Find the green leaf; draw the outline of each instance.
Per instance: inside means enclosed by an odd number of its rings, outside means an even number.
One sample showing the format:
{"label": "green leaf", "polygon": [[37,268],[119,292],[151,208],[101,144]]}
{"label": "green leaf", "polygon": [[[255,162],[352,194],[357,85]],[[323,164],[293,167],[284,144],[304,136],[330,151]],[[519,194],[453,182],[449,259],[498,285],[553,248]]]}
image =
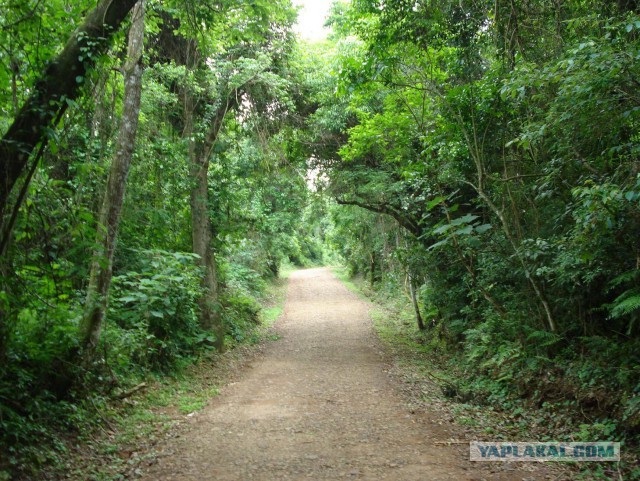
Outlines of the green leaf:
{"label": "green leaf", "polygon": [[492,225],[490,224],[485,224],[475,227],[475,231],[480,234],[482,234],[486,232],[492,228]]}
{"label": "green leaf", "polygon": [[429,246],[428,250],[433,250],[441,246],[446,245],[449,241],[449,239],[445,239]]}
{"label": "green leaf", "polygon": [[443,234],[445,233],[453,227],[453,224],[444,224],[446,225],[442,225],[433,230],[433,233],[436,234]]}
{"label": "green leaf", "polygon": [[125,296],[118,299],[121,302],[126,303],[138,301],[140,300],[140,298],[129,295],[130,296]]}
{"label": "green leaf", "polygon": [[613,303],[610,314],[610,318],[620,318],[640,310],[640,291],[634,290],[626,292],[618,297]]}
{"label": "green leaf", "polygon": [[479,218],[479,216],[470,214],[467,214],[467,215],[454,219],[451,223],[452,226],[458,226],[463,224],[467,224]]}
{"label": "green leaf", "polygon": [[438,196],[426,204],[426,208],[427,210],[431,210],[438,205],[442,203],[445,199],[444,197],[440,196]]}
{"label": "green leaf", "polygon": [[473,233],[473,226],[469,225],[455,231],[455,234],[458,235],[469,235]]}

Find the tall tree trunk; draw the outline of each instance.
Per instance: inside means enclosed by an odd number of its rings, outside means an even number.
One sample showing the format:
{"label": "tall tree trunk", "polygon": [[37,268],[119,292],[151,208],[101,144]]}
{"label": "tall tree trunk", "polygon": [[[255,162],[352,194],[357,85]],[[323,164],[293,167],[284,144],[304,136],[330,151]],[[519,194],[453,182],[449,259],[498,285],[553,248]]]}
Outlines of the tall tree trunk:
{"label": "tall tree trunk", "polygon": [[518,7],[513,0],[496,0],[494,6],[494,14],[497,31],[497,49],[507,64],[507,66],[511,71],[515,66],[516,57],[518,53],[522,54],[519,28]]}
{"label": "tall tree trunk", "polygon": [[213,333],[215,338],[215,348],[220,351],[224,350],[225,329],[219,309],[218,279],[215,253],[212,243],[212,235],[213,229],[208,210],[209,199],[208,194],[208,172],[212,151],[227,113],[236,103],[235,97],[229,96],[221,101],[219,108],[206,133],[203,140],[195,140],[194,119],[195,101],[191,92],[185,91],[184,96],[184,113],[185,127],[183,136],[189,139],[190,174],[191,178],[191,215],[193,252],[199,256],[199,264],[204,269],[203,294],[199,300],[200,314],[200,324],[203,329]]}
{"label": "tall tree trunk", "polygon": [[95,354],[95,349],[99,340],[108,299],[108,295],[112,277],[112,264],[126,186],[137,134],[141,94],[143,69],[142,62],[144,31],[144,15],[145,9],[144,0],[139,0],[134,9],[133,20],[129,36],[127,59],[123,68],[124,80],[124,98],[123,111],[118,135],[116,152],[112,164],[100,214],[97,237],[98,248],[94,253],[91,267],[90,278],[83,318],[80,327],[81,344],[84,350],[86,360],[91,360]]}
{"label": "tall tree trunk", "polygon": [[[81,85],[87,72],[108,46],[108,41],[117,30],[137,0],[101,0],[98,5],[85,19],[83,23],[70,38],[62,51],[51,63],[33,89],[31,94],[16,116],[13,123],[0,141],[0,221],[4,221],[10,194],[18,180],[25,170],[30,156],[38,144],[47,140],[47,132],[63,114],[68,105],[67,100],[72,100],[78,97]],[[3,234],[5,238],[10,234],[5,227]]]}
{"label": "tall tree trunk", "polygon": [[376,269],[376,253],[373,249],[370,253],[370,266],[369,271],[370,279],[370,286],[373,287],[375,283]]}
{"label": "tall tree trunk", "polygon": [[191,208],[192,240],[193,252],[199,255],[199,264],[204,269],[203,288],[203,294],[199,300],[200,314],[200,325],[204,330],[213,332],[215,339],[215,346],[220,352],[224,347],[224,328],[218,306],[218,278],[215,252],[212,245],[212,227],[208,209],[208,177],[209,157],[205,155],[194,145],[190,150],[191,156],[191,163],[190,172],[192,185],[191,192]]}

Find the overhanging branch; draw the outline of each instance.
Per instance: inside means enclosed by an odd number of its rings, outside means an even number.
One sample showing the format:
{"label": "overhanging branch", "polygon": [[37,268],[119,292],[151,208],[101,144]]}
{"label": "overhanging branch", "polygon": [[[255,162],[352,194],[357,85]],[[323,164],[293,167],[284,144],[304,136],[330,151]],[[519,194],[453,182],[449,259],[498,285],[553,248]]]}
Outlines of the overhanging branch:
{"label": "overhanging branch", "polygon": [[2,218],[11,192],[17,181],[24,172],[29,158],[38,144],[46,142],[49,130],[55,127],[55,119],[60,118],[65,111],[69,101],[78,97],[81,85],[88,70],[94,66],[97,59],[107,48],[109,39],[118,29],[137,0],[102,0],[98,5],[86,18],[80,28],[73,33],[62,51],[49,65],[47,69],[32,90],[31,94],[14,119],[13,123],[0,141],[0,218]]}
{"label": "overhanging branch", "polygon": [[373,212],[390,216],[396,220],[400,226],[404,228],[417,238],[419,238],[422,234],[422,230],[416,221],[409,218],[397,209],[389,204],[380,203],[374,204],[370,204],[354,200],[335,199],[339,205],[348,205],[360,207]]}

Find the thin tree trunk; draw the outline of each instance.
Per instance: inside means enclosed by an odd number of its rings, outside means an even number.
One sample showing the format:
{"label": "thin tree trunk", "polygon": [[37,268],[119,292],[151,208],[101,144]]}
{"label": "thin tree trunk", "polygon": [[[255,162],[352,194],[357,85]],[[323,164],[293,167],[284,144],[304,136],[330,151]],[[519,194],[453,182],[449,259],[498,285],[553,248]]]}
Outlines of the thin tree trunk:
{"label": "thin tree trunk", "polygon": [[97,237],[98,249],[94,253],[91,267],[90,278],[84,312],[80,327],[81,344],[87,361],[92,360],[99,340],[108,299],[108,295],[112,277],[112,264],[128,175],[136,140],[139,116],[143,71],[142,60],[144,33],[144,0],[139,0],[134,9],[133,20],[129,36],[127,59],[123,68],[124,80],[124,102],[115,155],[112,164],[100,214]]}
{"label": "thin tree trunk", "polygon": [[375,282],[376,268],[376,255],[375,251],[372,250],[370,254],[370,283],[371,287],[373,287]]}
{"label": "thin tree trunk", "polygon": [[55,120],[61,117],[68,105],[67,100],[72,100],[78,97],[81,85],[88,70],[95,64],[95,60],[107,49],[108,41],[117,30],[137,0],[102,0],[98,5],[85,19],[83,23],[71,37],[60,54],[53,60],[41,78],[34,87],[31,94],[16,116],[13,123],[0,141],[0,222],[4,219],[9,197],[18,179],[25,171],[29,157],[40,142],[47,142],[47,130],[55,126]]}
{"label": "thin tree trunk", "polygon": [[[479,289],[484,298],[494,307],[496,311],[501,317],[506,318],[508,317],[508,313],[504,307],[478,282],[473,265],[467,258],[461,248],[456,235],[453,235],[452,240],[457,256],[470,276],[474,287]],[[452,218],[449,209],[445,207],[445,212],[449,224],[451,224]]]}
{"label": "thin tree trunk", "polygon": [[475,164],[477,173],[477,185],[470,182],[465,182],[473,188],[490,209],[498,218],[505,236],[511,245],[516,257],[524,271],[525,277],[533,289],[535,294],[542,306],[545,313],[547,326],[551,332],[556,333],[558,328],[550,306],[547,300],[542,288],[534,278],[523,256],[518,247],[518,243],[511,233],[511,228],[503,212],[487,195],[484,187],[485,183],[485,170],[483,160],[483,156],[476,128],[475,119],[472,115],[472,122],[473,130],[472,135],[467,130],[461,113],[457,112],[460,127],[467,143],[472,158]]}
{"label": "thin tree trunk", "polygon": [[189,147],[191,186],[191,216],[193,252],[199,256],[199,265],[204,269],[203,294],[199,300],[200,314],[200,324],[203,329],[213,333],[215,338],[214,347],[220,351],[224,350],[225,327],[220,314],[218,302],[219,293],[216,257],[212,242],[212,234],[213,230],[208,210],[208,173],[211,155],[226,115],[228,111],[236,105],[237,101],[232,95],[221,101],[218,111],[209,128],[203,140],[196,141],[193,116],[195,108],[195,102],[191,93],[185,90],[184,95],[184,115],[185,125],[183,136],[188,139]]}
{"label": "thin tree trunk", "polygon": [[[199,262],[204,271],[203,287],[204,291],[200,301],[200,325],[204,330],[213,332],[215,339],[215,347],[220,351],[224,349],[224,328],[218,307],[218,279],[215,252],[212,245],[212,227],[208,209],[208,174],[209,156],[194,154],[191,161],[191,178],[192,182],[191,199],[191,213],[193,252],[199,255]],[[201,149],[194,149],[196,152]]]}
{"label": "thin tree trunk", "polygon": [[418,328],[422,331],[426,329],[420,310],[418,301],[417,296],[416,289],[415,280],[410,271],[410,269],[408,269],[407,273],[411,299],[414,309],[416,317]]}

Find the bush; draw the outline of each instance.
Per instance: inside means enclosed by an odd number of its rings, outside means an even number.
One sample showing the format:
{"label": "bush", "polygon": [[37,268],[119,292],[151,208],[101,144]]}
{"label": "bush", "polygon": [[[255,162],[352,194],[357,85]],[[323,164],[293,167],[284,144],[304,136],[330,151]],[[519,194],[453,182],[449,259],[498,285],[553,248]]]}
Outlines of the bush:
{"label": "bush", "polygon": [[140,250],[138,254],[139,264],[136,271],[129,271],[113,278],[112,296],[104,339],[105,345],[109,347],[111,358],[120,371],[130,371],[135,364],[139,367],[167,371],[181,359],[192,355],[208,341],[213,341],[199,328],[197,302],[201,292],[201,271],[195,263],[196,254],[155,250]]}
{"label": "bush", "polygon": [[241,342],[245,340],[250,332],[259,322],[259,313],[261,309],[260,305],[254,298],[238,292],[228,291],[222,296],[221,300],[223,321],[227,327],[227,333],[235,342]]}
{"label": "bush", "polygon": [[78,345],[77,324],[80,309],[76,303],[62,304],[50,309],[44,304],[34,302],[33,306],[21,309],[11,321],[6,362],[0,365],[0,447],[4,451],[0,459],[0,472],[7,467],[13,470],[22,469],[25,459],[43,461],[53,454],[42,447],[54,438],[53,430],[67,431],[78,415],[73,404],[72,382],[81,374],[80,368],[74,363]]}

